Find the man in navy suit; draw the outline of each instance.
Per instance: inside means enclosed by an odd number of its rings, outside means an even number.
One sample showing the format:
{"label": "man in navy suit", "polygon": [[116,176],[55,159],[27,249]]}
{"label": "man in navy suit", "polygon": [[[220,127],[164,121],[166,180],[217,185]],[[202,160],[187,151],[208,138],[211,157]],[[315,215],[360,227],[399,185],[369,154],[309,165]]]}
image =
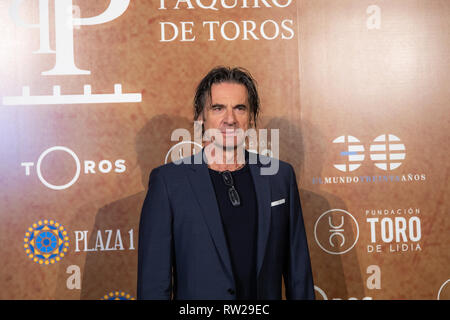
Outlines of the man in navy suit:
{"label": "man in navy suit", "polygon": [[284,278],[286,299],[314,299],[314,289],[309,254],[295,173],[291,165],[280,160],[259,155],[244,150],[245,132],[255,125],[259,110],[259,99],[254,80],[245,69],[219,67],[210,71],[199,84],[194,102],[195,120],[201,120],[205,141],[202,151],[177,163],[173,162],[153,169],[150,175],[149,188],[142,210],[139,230],[138,281],[137,293],[138,299],[166,299],[265,300],[282,298],[282,277]]}

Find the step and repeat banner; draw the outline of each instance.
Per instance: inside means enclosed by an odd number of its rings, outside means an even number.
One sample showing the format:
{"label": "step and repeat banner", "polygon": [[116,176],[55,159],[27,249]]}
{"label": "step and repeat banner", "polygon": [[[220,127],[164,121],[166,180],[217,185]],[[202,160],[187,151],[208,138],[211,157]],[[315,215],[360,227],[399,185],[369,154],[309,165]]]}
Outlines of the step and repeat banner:
{"label": "step and repeat banner", "polygon": [[[0,7],[2,38],[0,45],[0,260],[0,299],[136,299],[138,225],[151,169],[197,150],[201,147],[190,138],[194,131],[192,102],[197,84],[208,71],[217,65],[245,67],[258,82],[262,108],[259,129],[279,130],[279,138],[254,148],[260,153],[271,154],[276,143],[280,158],[294,165],[297,175],[310,253],[317,299],[450,299],[450,221],[446,211],[450,204],[449,174],[450,36],[450,1],[443,0],[151,0],[1,0]],[[171,134],[180,127],[188,138]]]}

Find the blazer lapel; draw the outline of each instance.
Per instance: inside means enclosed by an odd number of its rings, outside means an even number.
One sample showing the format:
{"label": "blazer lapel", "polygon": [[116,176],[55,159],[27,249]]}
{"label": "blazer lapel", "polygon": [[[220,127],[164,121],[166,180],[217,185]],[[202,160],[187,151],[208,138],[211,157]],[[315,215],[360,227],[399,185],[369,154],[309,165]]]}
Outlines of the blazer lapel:
{"label": "blazer lapel", "polygon": [[207,224],[211,236],[222,261],[230,275],[231,279],[234,281],[230,257],[224,231],[220,214],[214,190],[206,163],[202,162],[201,164],[193,164],[190,166],[191,170],[188,170],[188,177],[200,208],[202,209],[201,212]]}
{"label": "blazer lapel", "polygon": [[257,275],[258,277],[263,263],[270,229],[271,217],[271,210],[270,205],[271,201],[270,194],[270,189],[269,176],[260,174],[260,172],[262,165],[258,160],[257,164],[251,164],[249,165],[255,188],[256,191],[258,214],[257,253]]}

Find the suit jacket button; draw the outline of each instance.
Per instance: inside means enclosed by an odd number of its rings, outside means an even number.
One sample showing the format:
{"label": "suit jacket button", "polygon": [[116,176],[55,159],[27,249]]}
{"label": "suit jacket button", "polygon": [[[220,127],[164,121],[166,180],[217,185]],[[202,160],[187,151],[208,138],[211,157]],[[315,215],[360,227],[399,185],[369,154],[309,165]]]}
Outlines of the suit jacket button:
{"label": "suit jacket button", "polygon": [[229,288],[228,291],[229,294],[234,295],[235,293],[235,291],[233,289]]}

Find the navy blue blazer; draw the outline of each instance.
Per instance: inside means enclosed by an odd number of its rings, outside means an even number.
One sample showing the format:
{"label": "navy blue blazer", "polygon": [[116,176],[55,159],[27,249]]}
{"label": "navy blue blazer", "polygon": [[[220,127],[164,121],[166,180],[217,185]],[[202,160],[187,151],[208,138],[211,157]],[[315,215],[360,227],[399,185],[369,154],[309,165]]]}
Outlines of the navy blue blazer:
{"label": "navy blue blazer", "polygon": [[[204,154],[202,152],[188,158],[181,164],[170,163],[153,169],[150,175],[148,192],[142,210],[139,229],[137,299],[230,300],[236,299],[234,278],[229,253],[213,186],[206,163],[194,164],[195,157]],[[279,160],[279,171],[273,175],[261,175],[261,169],[270,166],[271,159],[257,154],[257,163],[249,165],[256,192],[258,215],[257,242],[257,298],[265,300],[282,300],[282,275],[285,282],[286,299],[314,299],[314,289],[309,254],[295,173],[291,165]],[[246,151],[246,159],[250,154]]]}

